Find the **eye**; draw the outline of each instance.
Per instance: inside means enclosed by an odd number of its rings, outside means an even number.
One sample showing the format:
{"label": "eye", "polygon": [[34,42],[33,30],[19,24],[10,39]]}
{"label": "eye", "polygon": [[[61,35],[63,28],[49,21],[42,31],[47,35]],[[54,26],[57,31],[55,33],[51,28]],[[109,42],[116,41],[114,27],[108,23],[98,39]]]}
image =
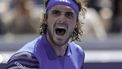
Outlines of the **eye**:
{"label": "eye", "polygon": [[58,16],[62,13],[58,10],[53,10],[52,13],[53,15]]}
{"label": "eye", "polygon": [[73,18],[74,16],[73,12],[67,12],[66,11],[65,16],[69,18]]}

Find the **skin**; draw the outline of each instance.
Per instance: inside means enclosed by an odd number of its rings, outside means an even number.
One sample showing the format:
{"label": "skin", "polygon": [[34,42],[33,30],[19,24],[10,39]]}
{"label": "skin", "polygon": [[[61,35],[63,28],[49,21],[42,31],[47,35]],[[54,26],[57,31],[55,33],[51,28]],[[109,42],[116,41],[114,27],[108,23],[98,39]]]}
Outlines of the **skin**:
{"label": "skin", "polygon": [[[47,20],[47,27],[48,25],[47,30],[47,34],[46,35],[49,42],[56,53],[57,56],[64,56],[66,52],[68,44],[68,42],[70,38],[73,33],[74,30],[77,26],[77,15],[71,7],[64,5],[57,5],[53,7],[46,13],[48,13]],[[66,29],[66,31],[64,35],[57,35],[55,31],[56,28],[59,28],[62,27]],[[52,13],[53,10],[57,10],[61,11],[61,14],[60,15],[56,15]],[[67,17],[65,16],[65,12],[72,12],[73,13],[72,17]]]}

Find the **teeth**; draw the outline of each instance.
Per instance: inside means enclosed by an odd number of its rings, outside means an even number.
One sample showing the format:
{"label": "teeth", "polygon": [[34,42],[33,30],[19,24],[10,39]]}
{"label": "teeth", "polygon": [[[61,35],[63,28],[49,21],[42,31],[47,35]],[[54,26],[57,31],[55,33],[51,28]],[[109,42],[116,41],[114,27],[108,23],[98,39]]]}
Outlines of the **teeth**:
{"label": "teeth", "polygon": [[65,27],[57,27],[60,29],[65,29]]}

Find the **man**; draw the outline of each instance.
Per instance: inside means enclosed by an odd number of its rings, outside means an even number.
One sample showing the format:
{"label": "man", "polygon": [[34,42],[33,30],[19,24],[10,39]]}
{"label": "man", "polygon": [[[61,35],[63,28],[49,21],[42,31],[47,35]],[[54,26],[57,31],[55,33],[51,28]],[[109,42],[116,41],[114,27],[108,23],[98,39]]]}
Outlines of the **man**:
{"label": "man", "polygon": [[73,42],[75,40],[79,40],[82,33],[82,32],[80,29],[80,23],[78,17],[80,13],[80,10],[83,14],[85,10],[84,3],[82,0],[77,1],[73,0],[48,0],[45,2],[46,12],[44,15],[44,18],[41,25],[41,36],[32,41],[27,44],[15,54],[14,54],[8,62],[7,67],[7,69],[17,69],[15,68],[24,69],[80,69],[83,67],[84,59],[84,53],[81,47]]}

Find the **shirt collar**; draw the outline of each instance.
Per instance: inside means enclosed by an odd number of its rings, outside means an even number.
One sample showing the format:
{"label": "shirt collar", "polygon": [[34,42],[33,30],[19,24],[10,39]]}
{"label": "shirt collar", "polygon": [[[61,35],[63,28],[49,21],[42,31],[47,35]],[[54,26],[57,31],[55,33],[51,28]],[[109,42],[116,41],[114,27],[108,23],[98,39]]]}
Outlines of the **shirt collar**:
{"label": "shirt collar", "polygon": [[[45,35],[43,35],[42,37],[43,45],[44,43],[44,48],[49,59],[52,60],[59,58],[58,57],[51,46],[47,39]],[[65,56],[70,56],[72,54],[70,44],[68,42],[68,48],[67,52]]]}

